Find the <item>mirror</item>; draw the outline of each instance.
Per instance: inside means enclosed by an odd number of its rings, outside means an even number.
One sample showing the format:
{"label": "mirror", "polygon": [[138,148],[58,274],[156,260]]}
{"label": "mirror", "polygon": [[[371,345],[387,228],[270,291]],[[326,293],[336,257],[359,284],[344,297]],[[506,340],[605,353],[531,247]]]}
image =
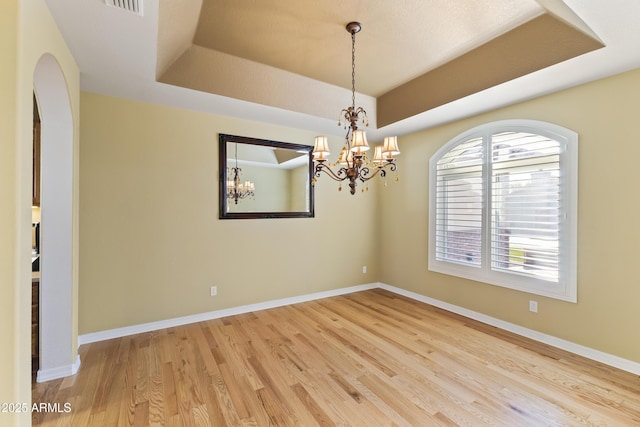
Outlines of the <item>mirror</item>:
{"label": "mirror", "polygon": [[230,135],[219,134],[219,219],[288,218],[314,217],[314,195],[312,181],[313,168],[312,155],[312,146]]}

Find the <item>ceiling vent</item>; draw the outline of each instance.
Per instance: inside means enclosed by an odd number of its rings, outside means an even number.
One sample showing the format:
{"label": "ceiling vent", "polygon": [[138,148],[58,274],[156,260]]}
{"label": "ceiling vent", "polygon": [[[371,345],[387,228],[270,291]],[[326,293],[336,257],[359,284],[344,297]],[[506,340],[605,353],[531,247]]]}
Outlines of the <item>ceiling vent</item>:
{"label": "ceiling vent", "polygon": [[105,0],[106,5],[124,10],[141,16],[143,15],[142,4],[143,0]]}

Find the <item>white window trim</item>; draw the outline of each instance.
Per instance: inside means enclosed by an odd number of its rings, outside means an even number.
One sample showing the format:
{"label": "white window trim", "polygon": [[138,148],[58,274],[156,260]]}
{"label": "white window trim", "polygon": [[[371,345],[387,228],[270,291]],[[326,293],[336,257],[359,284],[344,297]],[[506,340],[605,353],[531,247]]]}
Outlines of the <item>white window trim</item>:
{"label": "white window trim", "polygon": [[[551,123],[532,120],[504,120],[481,125],[460,134],[441,147],[430,159],[429,168],[429,244],[428,270],[543,296],[577,303],[577,246],[578,176],[578,133]],[[436,194],[435,190],[436,176],[436,162],[455,146],[471,138],[482,136],[485,140],[495,134],[503,131],[513,131],[535,133],[555,139],[561,143],[560,167],[562,176],[561,191],[563,198],[564,222],[559,243],[562,248],[560,252],[560,275],[558,283],[554,283],[535,278],[491,270],[491,263],[488,255],[490,220],[486,201],[483,208],[483,259],[481,268],[436,259],[435,219],[436,213]],[[491,170],[485,166],[483,176],[490,177]],[[490,185],[490,178],[484,180],[485,188]],[[485,191],[484,198],[490,197],[490,191]]]}

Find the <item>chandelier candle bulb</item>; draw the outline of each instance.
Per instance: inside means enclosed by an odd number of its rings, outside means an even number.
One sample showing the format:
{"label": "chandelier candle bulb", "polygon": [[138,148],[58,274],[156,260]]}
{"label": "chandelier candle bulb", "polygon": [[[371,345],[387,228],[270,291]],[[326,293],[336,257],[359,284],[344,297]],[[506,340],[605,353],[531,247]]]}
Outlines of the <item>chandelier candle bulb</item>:
{"label": "chandelier candle bulb", "polygon": [[322,160],[326,160],[330,154],[330,151],[328,145],[328,138],[325,136],[315,136],[313,155],[314,153],[314,159],[319,161]]}
{"label": "chandelier candle bulb", "polygon": [[361,155],[361,153],[370,149],[365,132],[361,130],[354,130],[351,145],[351,151],[357,153],[355,154]]}
{"label": "chandelier candle bulb", "polygon": [[394,136],[390,137],[385,137],[384,140],[382,152],[389,155],[388,159],[389,158],[391,158],[396,155],[400,154],[397,143],[397,136]]}
{"label": "chandelier candle bulb", "polygon": [[340,157],[338,161],[339,164],[344,166],[348,166],[349,164],[353,164],[353,152],[351,151],[347,151],[346,148],[341,151]]}
{"label": "chandelier candle bulb", "polygon": [[321,153],[313,153],[313,160],[319,162],[328,160],[328,155],[324,153],[320,152]]}
{"label": "chandelier candle bulb", "polygon": [[373,162],[377,167],[382,167],[384,161],[382,151],[382,146],[376,146],[374,151],[374,155]]}

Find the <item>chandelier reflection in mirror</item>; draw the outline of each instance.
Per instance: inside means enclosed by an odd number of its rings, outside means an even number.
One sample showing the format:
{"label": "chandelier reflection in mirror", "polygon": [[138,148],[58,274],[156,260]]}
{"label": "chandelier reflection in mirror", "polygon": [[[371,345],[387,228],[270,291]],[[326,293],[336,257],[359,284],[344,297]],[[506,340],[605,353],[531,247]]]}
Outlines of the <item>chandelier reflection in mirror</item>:
{"label": "chandelier reflection in mirror", "polygon": [[255,187],[254,183],[248,180],[242,183],[240,177],[242,170],[238,166],[237,143],[235,144],[235,167],[227,168],[227,177],[232,177],[231,179],[227,179],[226,184],[227,199],[234,201],[234,204],[238,204],[238,201],[247,198],[253,198],[255,194]]}
{"label": "chandelier reflection in mirror", "polygon": [[[342,117],[345,121],[344,126],[347,131],[345,137],[345,144],[342,149],[337,162],[333,164],[327,164],[329,153],[328,140],[327,136],[315,136],[313,155],[314,161],[314,184],[323,172],[336,181],[342,182],[348,180],[351,194],[355,194],[358,179],[363,183],[378,175],[385,177],[388,169],[394,172],[398,169],[394,156],[400,154],[397,143],[397,137],[386,137],[382,146],[375,147],[373,159],[368,160],[366,153],[370,148],[368,144],[365,131],[358,129],[357,122],[361,121],[364,126],[368,126],[367,112],[361,107],[355,107],[355,36],[362,28],[359,22],[350,22],[345,29],[351,34],[352,44],[352,106],[341,110],[338,126],[342,126]],[[336,167],[340,167],[336,172],[332,169]],[[339,190],[343,189],[340,183]]]}

